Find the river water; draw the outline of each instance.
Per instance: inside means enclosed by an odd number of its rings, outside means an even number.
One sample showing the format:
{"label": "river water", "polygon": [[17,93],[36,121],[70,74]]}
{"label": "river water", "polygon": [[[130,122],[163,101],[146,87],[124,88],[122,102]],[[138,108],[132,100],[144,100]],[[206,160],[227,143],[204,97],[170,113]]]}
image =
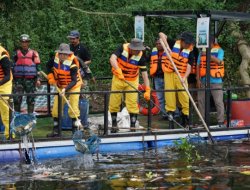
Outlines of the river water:
{"label": "river water", "polygon": [[195,151],[191,151],[188,158],[186,152],[172,147],[167,147],[150,150],[111,154],[84,155],[71,158],[53,160],[39,161],[30,165],[20,163],[4,164],[0,164],[0,189],[19,189],[30,190],[37,189],[46,190],[61,189],[74,190],[78,189],[95,190],[129,190],[152,189],[162,190],[166,189],[171,190],[232,190],[230,189],[241,190],[250,189],[250,141],[237,141],[233,142],[225,142],[214,145],[204,144],[195,145],[195,149],[200,157],[199,160],[195,155]]}

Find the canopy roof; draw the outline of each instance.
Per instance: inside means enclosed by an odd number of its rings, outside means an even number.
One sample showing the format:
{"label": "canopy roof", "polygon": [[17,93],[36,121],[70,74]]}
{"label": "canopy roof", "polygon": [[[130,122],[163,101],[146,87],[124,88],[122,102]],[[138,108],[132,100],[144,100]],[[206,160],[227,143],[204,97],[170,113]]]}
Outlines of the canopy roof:
{"label": "canopy roof", "polygon": [[250,21],[250,13],[236,12],[219,11],[209,10],[171,10],[167,11],[134,11],[132,12],[133,16],[139,15],[138,16],[157,17],[164,17],[179,18],[192,19],[201,17],[206,16],[210,16],[212,20],[219,21],[231,20],[232,21]]}

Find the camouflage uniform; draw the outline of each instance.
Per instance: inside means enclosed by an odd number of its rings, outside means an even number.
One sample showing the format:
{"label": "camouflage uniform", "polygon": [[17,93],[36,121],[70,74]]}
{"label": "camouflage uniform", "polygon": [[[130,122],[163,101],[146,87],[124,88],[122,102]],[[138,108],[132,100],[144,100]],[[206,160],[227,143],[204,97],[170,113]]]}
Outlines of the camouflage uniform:
{"label": "camouflage uniform", "polygon": [[[37,92],[36,91],[36,83],[37,79],[29,79],[29,80],[22,78],[18,78],[14,79],[13,93],[16,94],[33,93]],[[26,100],[27,106],[27,112],[29,113],[33,113],[34,109],[35,101],[35,96],[30,95],[29,97],[28,95]],[[14,105],[15,111],[20,112],[21,112],[21,106],[23,98],[23,96],[14,96]]]}
{"label": "camouflage uniform", "polygon": [[[14,60],[13,73],[13,92],[14,94],[35,93],[36,91],[36,85],[39,80],[38,76],[38,72],[41,70],[40,65],[40,60],[39,55],[36,51],[29,48],[29,44],[30,40],[29,35],[25,34],[22,34],[20,38],[21,46],[18,50],[16,50],[13,60]],[[34,95],[29,95],[31,96],[27,96],[27,112],[30,113],[34,113],[35,97]],[[20,112],[21,112],[21,106],[23,98],[22,96],[14,96],[14,105],[15,111]]]}

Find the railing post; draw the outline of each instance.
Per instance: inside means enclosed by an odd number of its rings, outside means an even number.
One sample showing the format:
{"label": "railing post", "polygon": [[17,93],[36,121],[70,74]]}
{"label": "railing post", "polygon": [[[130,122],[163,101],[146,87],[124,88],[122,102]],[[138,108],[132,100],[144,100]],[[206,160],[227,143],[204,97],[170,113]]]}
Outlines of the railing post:
{"label": "railing post", "polygon": [[[14,113],[13,113],[11,109],[9,109],[9,137],[11,141],[12,137],[11,130],[11,125],[10,125],[13,118],[13,114],[16,114]],[[9,104],[12,109],[13,107],[13,111],[14,109],[13,105],[14,105],[13,101],[13,97],[11,96],[10,95],[8,102],[9,100]]]}
{"label": "railing post", "polygon": [[151,104],[152,94],[150,91],[150,100],[148,102],[148,123],[147,121],[148,125],[147,130],[149,133],[151,128],[152,123],[152,119]]}
{"label": "railing post", "polygon": [[60,138],[62,133],[62,124],[61,126],[62,122],[62,98],[59,94],[58,92],[58,120],[59,132],[58,130]]}
{"label": "railing post", "polygon": [[106,92],[105,91],[104,98],[104,135],[108,135],[108,102],[109,94]]}
{"label": "railing post", "polygon": [[227,127],[228,129],[231,125],[231,121],[230,123],[231,117],[231,102],[232,104],[231,90],[229,90],[231,89],[227,90],[227,108],[226,112],[227,122]]}
{"label": "railing post", "polygon": [[[50,115],[51,115],[51,108],[50,110],[51,106],[51,102],[50,104],[51,100],[51,95],[47,95],[46,98],[47,96],[47,114]],[[50,90],[50,85],[47,81],[47,93],[48,93],[52,92]]]}

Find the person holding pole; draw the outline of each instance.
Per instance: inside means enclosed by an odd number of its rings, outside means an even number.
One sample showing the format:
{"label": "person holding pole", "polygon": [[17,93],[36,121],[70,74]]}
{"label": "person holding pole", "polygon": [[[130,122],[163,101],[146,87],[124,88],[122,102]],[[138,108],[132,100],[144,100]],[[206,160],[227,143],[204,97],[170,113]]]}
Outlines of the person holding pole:
{"label": "person holding pole", "polygon": [[[177,74],[169,58],[167,60],[164,64],[163,67],[164,74],[165,90],[182,90],[177,92],[165,92],[166,110],[169,116],[170,124],[169,128],[172,129],[175,127],[171,119],[173,118],[173,113],[176,109],[176,93],[181,107],[182,116],[182,120],[181,125],[187,127],[185,126],[189,126],[189,97],[187,93],[184,89],[184,85],[188,86],[187,79],[191,71],[191,68],[194,61],[194,57],[193,48],[195,40],[193,34],[190,32],[183,32],[176,41],[172,49],[172,50],[168,47],[169,52],[171,57],[179,72],[182,80],[179,79]],[[159,33],[160,37],[165,39],[166,42],[168,37],[163,33]]]}
{"label": "person holding pole", "polygon": [[[78,60],[74,54],[70,49],[69,44],[61,43],[58,50],[54,51],[56,52],[55,57],[50,60],[47,64],[48,73],[48,80],[49,84],[57,86],[60,91],[60,95],[63,96],[65,95],[65,92],[80,92],[81,84],[82,84],[82,80],[79,73],[79,64]],[[73,108],[68,111],[70,117],[72,118],[72,134],[80,127],[80,123],[78,123],[80,114],[79,105],[79,94],[69,94],[69,106]],[[52,133],[47,135],[47,137],[59,137],[58,114],[58,96],[55,96],[53,105],[52,114],[54,121],[54,125]],[[62,99],[62,106],[66,103],[65,99]]]}
{"label": "person holding pole", "polygon": [[[122,91],[120,90],[129,91],[133,91],[134,89],[138,89],[139,81],[139,70],[141,70],[143,80],[146,87],[145,94],[144,92],[144,97],[146,100],[150,100],[150,90],[151,92],[147,71],[146,64],[146,60],[143,56],[143,50],[145,50],[143,43],[140,39],[133,38],[130,43],[126,43],[121,46],[111,55],[110,59],[110,63],[112,67],[112,71],[113,75],[112,82],[111,91]],[[130,115],[130,123],[131,131],[135,131],[135,126],[139,109],[137,103],[138,97],[138,93],[125,93],[125,100],[126,106]],[[112,126],[111,133],[115,133],[118,131],[117,124],[117,114],[120,110],[120,106],[122,101],[122,93],[111,93],[110,98],[109,106],[109,110],[111,114],[112,120]]]}
{"label": "person holding pole", "polygon": [[[219,89],[217,90],[212,90],[211,92],[213,99],[214,100],[217,113],[217,120],[219,127],[223,127],[224,125],[224,112],[223,95],[223,91],[222,89],[223,85],[222,80],[224,76],[224,52],[222,48],[218,44],[214,42],[215,39],[212,35],[210,38],[211,48],[210,69],[210,88],[213,89]],[[197,88],[205,88],[206,72],[207,72],[206,67],[206,49],[203,49],[198,58],[197,67]],[[205,118],[205,91],[198,91],[198,106],[200,111],[203,118]]]}

